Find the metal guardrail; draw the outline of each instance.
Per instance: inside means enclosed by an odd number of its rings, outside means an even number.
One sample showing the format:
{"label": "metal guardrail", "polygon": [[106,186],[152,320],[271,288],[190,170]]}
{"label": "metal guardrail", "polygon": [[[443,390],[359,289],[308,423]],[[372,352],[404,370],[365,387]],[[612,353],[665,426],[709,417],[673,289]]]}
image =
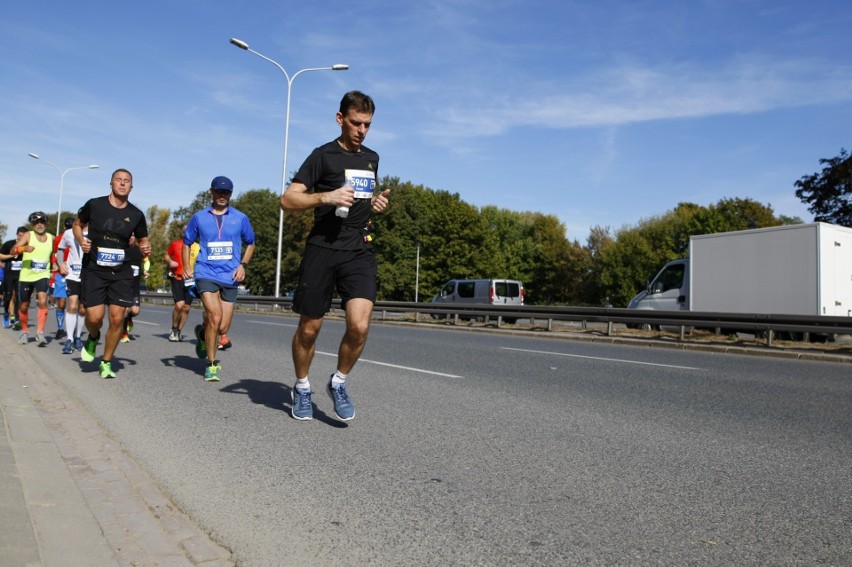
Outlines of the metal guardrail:
{"label": "metal guardrail", "polygon": [[[839,334],[852,334],[852,318],[833,316],[812,316],[781,314],[756,314],[674,311],[634,310],[614,308],[548,306],[457,305],[408,302],[377,301],[374,308],[374,315],[383,318],[389,313],[412,314],[416,322],[421,314],[438,319],[448,319],[455,323],[464,320],[475,319],[487,321],[495,320],[497,327],[516,320],[545,321],[548,330],[553,330],[554,321],[566,321],[586,323],[602,323],[607,325],[607,335],[613,334],[613,324],[640,327],[645,326],[675,328],[680,330],[680,339],[684,340],[686,332],[693,327],[717,330],[721,332],[746,332],[765,335],[769,347],[777,333],[834,335]],[[292,298],[248,295],[239,295],[238,304],[262,306],[272,310],[288,310],[292,308]],[[151,299],[163,298],[166,303],[171,301],[171,293],[150,293],[142,296]],[[340,299],[332,302],[333,309],[340,309]]]}

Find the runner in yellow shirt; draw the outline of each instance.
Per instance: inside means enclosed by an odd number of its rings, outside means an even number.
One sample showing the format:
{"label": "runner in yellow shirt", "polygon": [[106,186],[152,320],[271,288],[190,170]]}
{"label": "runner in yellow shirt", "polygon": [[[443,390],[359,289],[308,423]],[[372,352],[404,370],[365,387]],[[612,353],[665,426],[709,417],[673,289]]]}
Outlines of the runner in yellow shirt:
{"label": "runner in yellow shirt", "polygon": [[38,319],[36,339],[38,346],[46,346],[47,342],[44,335],[44,330],[48,313],[47,297],[51,272],[51,256],[53,252],[53,235],[46,232],[47,215],[40,210],[31,214],[28,220],[33,229],[21,235],[15,244],[15,248],[22,256],[23,263],[20,275],[18,292],[19,302],[19,319],[21,323],[22,333],[18,341],[19,344],[28,344],[29,337],[28,315],[32,294],[36,293],[38,309]]}

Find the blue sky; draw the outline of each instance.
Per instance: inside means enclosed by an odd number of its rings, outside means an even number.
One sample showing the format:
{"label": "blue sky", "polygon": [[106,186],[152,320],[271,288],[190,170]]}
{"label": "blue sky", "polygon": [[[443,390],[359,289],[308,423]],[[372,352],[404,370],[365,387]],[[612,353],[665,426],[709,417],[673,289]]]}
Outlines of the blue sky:
{"label": "blue sky", "polygon": [[751,198],[772,205],[776,213],[813,219],[794,195],[794,181],[821,168],[819,160],[852,148],[852,10],[841,1],[672,1],[470,0],[323,2],[160,0],[137,2],[7,2],[0,21],[0,220],[12,230],[34,210],[56,211],[60,176],[54,167],[26,156],[31,151],[65,169],[97,163],[101,169],[72,171],[65,176],[62,209],[74,210],[89,197],[108,193],[109,173],[124,166],[135,174],[131,200],[141,207],[183,207],[218,174],[232,178],[238,190],[281,187],[286,87],[284,76],[273,65],[228,43],[235,36],[285,67],[292,77],[299,69],[345,63],[351,70],[302,73],[293,81],[288,170],[295,171],[312,148],[339,135],[334,115],[343,92],[358,88],[374,97],[378,108],[366,144],[381,154],[380,174],[459,194],[469,204],[554,214],[566,225],[568,237],[584,243],[592,225],[619,228],[665,212],[684,200],[706,205],[727,197]]}

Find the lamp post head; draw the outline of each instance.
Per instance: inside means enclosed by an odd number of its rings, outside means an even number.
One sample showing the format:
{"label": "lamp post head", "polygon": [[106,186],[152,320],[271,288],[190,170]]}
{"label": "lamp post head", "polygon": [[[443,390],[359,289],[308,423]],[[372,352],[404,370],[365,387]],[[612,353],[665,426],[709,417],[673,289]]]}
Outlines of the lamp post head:
{"label": "lamp post head", "polygon": [[332,66],[332,70],[337,71],[342,71],[347,70],[349,69],[349,65],[345,64],[336,64]]}
{"label": "lamp post head", "polygon": [[244,50],[248,50],[249,49],[249,45],[245,42],[239,39],[235,38],[231,38],[230,43]]}
{"label": "lamp post head", "polygon": [[88,166],[89,169],[97,169],[100,167],[97,165],[93,164]]}
{"label": "lamp post head", "polygon": [[28,156],[35,159],[40,159],[38,155],[34,153],[28,153]]}

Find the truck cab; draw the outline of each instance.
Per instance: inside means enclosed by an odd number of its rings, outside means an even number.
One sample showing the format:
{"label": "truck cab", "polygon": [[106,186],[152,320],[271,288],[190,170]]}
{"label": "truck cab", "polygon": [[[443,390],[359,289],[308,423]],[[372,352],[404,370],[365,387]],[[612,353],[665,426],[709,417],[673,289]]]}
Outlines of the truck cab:
{"label": "truck cab", "polygon": [[672,311],[689,309],[689,259],[679,259],[667,263],[656,275],[645,288],[629,302],[628,309],[660,310],[667,310]]}

